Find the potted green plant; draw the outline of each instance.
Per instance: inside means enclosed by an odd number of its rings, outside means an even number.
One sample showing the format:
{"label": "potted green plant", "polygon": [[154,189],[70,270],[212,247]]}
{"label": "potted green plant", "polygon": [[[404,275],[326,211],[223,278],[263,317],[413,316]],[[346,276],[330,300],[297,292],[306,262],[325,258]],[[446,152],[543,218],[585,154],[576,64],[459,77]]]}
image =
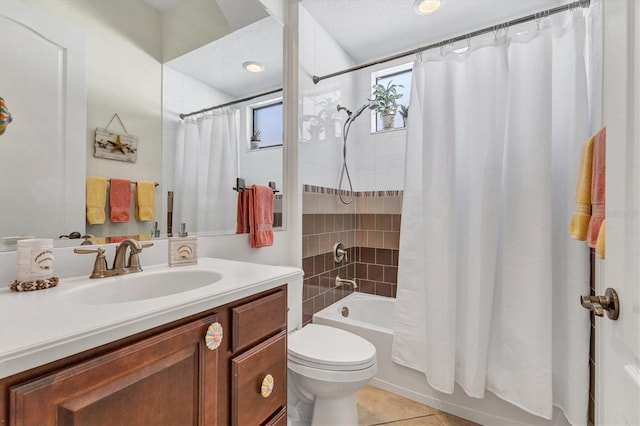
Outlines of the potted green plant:
{"label": "potted green plant", "polygon": [[404,86],[400,85],[394,84],[392,80],[387,83],[386,87],[381,84],[377,84],[373,86],[373,97],[370,101],[376,101],[377,103],[376,111],[381,115],[383,122],[383,128],[386,130],[393,127],[393,121],[398,109],[397,100],[403,96],[403,93],[398,93],[397,88]]}
{"label": "potted green plant", "polygon": [[250,141],[250,148],[253,149],[259,149],[260,147],[260,141],[261,131],[257,130],[254,130]]}
{"label": "potted green plant", "polygon": [[403,126],[406,127],[407,127],[408,112],[409,108],[408,105],[401,104],[398,110],[403,120]]}

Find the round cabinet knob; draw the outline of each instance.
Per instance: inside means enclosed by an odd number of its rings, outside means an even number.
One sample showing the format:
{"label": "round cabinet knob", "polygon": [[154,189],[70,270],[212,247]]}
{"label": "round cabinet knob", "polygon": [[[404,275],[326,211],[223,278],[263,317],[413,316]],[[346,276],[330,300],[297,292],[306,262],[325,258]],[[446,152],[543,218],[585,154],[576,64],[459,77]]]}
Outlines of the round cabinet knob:
{"label": "round cabinet knob", "polygon": [[205,338],[205,343],[207,347],[211,350],[217,349],[220,345],[223,339],[224,331],[223,333],[223,328],[217,321],[208,327],[207,332]]}
{"label": "round cabinet knob", "polygon": [[264,398],[266,398],[270,396],[273,390],[274,384],[274,380],[272,375],[271,374],[267,374],[264,378],[262,382],[261,389],[261,393]]}

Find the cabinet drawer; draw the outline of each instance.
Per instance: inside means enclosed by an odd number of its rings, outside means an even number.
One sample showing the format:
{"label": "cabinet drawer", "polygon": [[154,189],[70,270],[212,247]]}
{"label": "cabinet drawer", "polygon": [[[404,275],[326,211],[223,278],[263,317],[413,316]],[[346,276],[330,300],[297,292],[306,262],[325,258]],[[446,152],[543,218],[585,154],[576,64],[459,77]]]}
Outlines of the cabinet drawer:
{"label": "cabinet drawer", "polygon": [[233,352],[243,349],[257,343],[261,340],[279,330],[286,329],[287,319],[287,296],[286,291],[281,290],[276,293],[259,299],[232,309],[233,326],[232,347]]}
{"label": "cabinet drawer", "polygon": [[265,424],[265,426],[286,426],[287,424],[287,411],[286,407],[284,407]]}
{"label": "cabinet drawer", "polygon": [[[232,424],[237,425],[259,425],[286,405],[287,377],[287,366],[286,329],[280,333],[232,360]],[[271,393],[265,397],[261,391],[263,381],[268,374],[273,378],[273,387]]]}

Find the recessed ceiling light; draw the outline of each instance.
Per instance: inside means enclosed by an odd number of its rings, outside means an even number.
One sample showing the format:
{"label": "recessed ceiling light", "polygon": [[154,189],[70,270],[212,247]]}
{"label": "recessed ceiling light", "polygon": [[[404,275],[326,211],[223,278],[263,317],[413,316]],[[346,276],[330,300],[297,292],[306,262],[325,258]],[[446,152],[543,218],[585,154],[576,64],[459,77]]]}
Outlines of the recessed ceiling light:
{"label": "recessed ceiling light", "polygon": [[414,5],[414,9],[415,13],[423,15],[432,13],[440,9],[442,5],[442,0],[415,0]]}
{"label": "recessed ceiling light", "polygon": [[256,73],[264,71],[264,67],[261,63],[254,61],[247,61],[242,64],[245,69],[250,72]]}

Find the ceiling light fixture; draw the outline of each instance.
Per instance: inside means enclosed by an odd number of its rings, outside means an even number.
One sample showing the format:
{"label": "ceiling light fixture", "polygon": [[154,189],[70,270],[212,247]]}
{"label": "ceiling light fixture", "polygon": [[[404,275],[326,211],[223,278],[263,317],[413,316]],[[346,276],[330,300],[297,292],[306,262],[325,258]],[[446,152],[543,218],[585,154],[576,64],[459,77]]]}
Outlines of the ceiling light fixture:
{"label": "ceiling light fixture", "polygon": [[442,0],[415,0],[414,5],[414,10],[416,14],[424,15],[432,13],[438,10],[442,7]]}
{"label": "ceiling light fixture", "polygon": [[255,73],[261,72],[265,69],[263,65],[261,63],[254,61],[247,61],[242,64],[245,69],[250,72]]}

